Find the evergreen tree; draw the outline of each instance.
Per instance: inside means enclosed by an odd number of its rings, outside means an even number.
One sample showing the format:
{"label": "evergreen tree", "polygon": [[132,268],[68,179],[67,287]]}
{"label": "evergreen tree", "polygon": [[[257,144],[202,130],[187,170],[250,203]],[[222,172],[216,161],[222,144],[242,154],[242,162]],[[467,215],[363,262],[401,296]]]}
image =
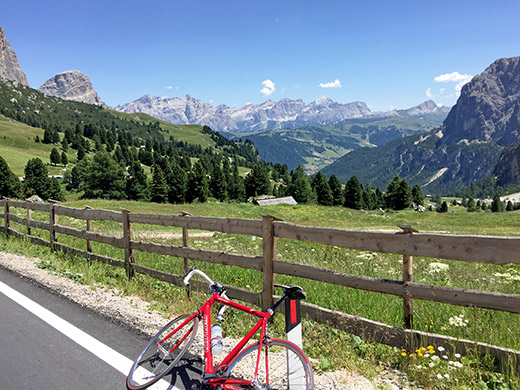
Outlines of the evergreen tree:
{"label": "evergreen tree", "polygon": [[313,177],[311,184],[313,188],[316,193],[316,199],[318,204],[328,206],[333,206],[333,198],[332,191],[326,177],[323,173],[319,172]]}
{"label": "evergreen tree", "polygon": [[36,135],[35,140],[36,143],[40,143],[41,141],[38,135]]}
{"label": "evergreen tree", "polygon": [[437,212],[441,213],[445,213],[448,212],[448,205],[446,201],[443,201],[441,205],[437,210]]}
{"label": "evergreen tree", "polygon": [[478,208],[476,203],[473,197],[469,197],[467,203],[467,211],[470,212],[474,212],[480,210],[480,208]]}
{"label": "evergreen tree", "polygon": [[491,211],[494,212],[503,212],[504,210],[504,205],[503,203],[500,199],[499,195],[496,194],[493,198],[493,201],[491,205]]}
{"label": "evergreen tree", "polygon": [[166,178],[167,183],[169,188],[168,193],[168,201],[171,203],[184,203],[185,199],[186,192],[187,186],[187,176],[185,171],[181,167],[177,161],[173,161],[170,165]]}
{"label": "evergreen tree", "polygon": [[218,164],[215,164],[211,173],[210,185],[210,190],[214,198],[222,202],[224,202],[227,198],[227,183],[224,177],[223,171]]}
{"label": "evergreen tree", "polygon": [[89,167],[89,170],[85,179],[85,192],[83,196],[84,198],[125,199],[125,173],[119,164],[105,151],[100,151],[95,154]]}
{"label": "evergreen tree", "polygon": [[48,178],[48,199],[51,199],[60,201],[64,201],[65,197],[62,190],[61,189],[58,179],[54,178]]}
{"label": "evergreen tree", "polygon": [[126,178],[126,195],[128,199],[132,200],[143,201],[147,201],[150,197],[150,191],[146,176],[144,170],[139,162],[133,162],[130,166],[128,170],[128,175]]}
{"label": "evergreen tree", "polygon": [[186,196],[186,200],[190,203],[197,201],[202,203],[206,201],[209,193],[208,181],[206,176],[206,172],[204,168],[199,160],[193,164],[192,170],[189,174],[188,179]]}
{"label": "evergreen tree", "polygon": [[244,182],[243,178],[240,175],[238,169],[238,165],[234,162],[232,173],[230,177],[228,184],[228,197],[233,200],[240,202],[246,202],[246,196]]}
{"label": "evergreen tree", "polygon": [[62,151],[60,159],[62,165],[63,164],[65,167],[68,163],[68,158],[66,153]]}
{"label": "evergreen tree", "polygon": [[261,195],[269,195],[272,193],[272,189],[269,176],[269,172],[265,168],[258,164],[256,164],[245,178],[244,183],[247,197],[253,197]]}
{"label": "evergreen tree", "polygon": [[386,202],[387,207],[396,210],[402,210],[408,207],[412,200],[412,194],[410,188],[405,180],[400,178],[398,174],[396,174],[393,179],[389,182],[387,187]]}
{"label": "evergreen tree", "polygon": [[86,153],[84,147],[81,145],[80,145],[77,150],[77,160],[80,161],[84,159]]}
{"label": "evergreen tree", "polygon": [[168,187],[162,169],[158,165],[154,165],[152,172],[152,180],[150,194],[151,192],[151,201],[157,203],[166,203],[168,200]]}
{"label": "evergreen tree", "polygon": [[329,179],[329,186],[331,190],[333,199],[333,206],[338,206],[343,205],[344,201],[342,184],[341,183],[337,177],[333,174],[332,174]]}
{"label": "evergreen tree", "polygon": [[72,168],[70,176],[69,183],[67,186],[67,190],[75,189],[81,191],[83,191],[85,187],[86,178],[88,174],[90,166],[90,162],[88,158],[85,158],[80,161]]}
{"label": "evergreen tree", "polygon": [[302,167],[299,164],[291,174],[290,184],[288,188],[288,194],[292,196],[298,203],[307,203],[311,200],[312,196],[312,189],[309,181]]}
{"label": "evergreen tree", "polygon": [[62,142],[61,143],[61,147],[64,152],[67,152],[69,148],[69,145],[66,138],[63,138]]}
{"label": "evergreen tree", "polygon": [[41,159],[37,158],[33,158],[28,161],[24,169],[25,176],[23,185],[24,195],[26,198],[33,195],[37,195],[46,201],[50,197],[48,172],[47,168]]}
{"label": "evergreen tree", "polygon": [[51,151],[50,156],[50,161],[52,165],[56,165],[61,163],[61,157],[59,151],[55,148],[54,147]]}
{"label": "evergreen tree", "polygon": [[368,184],[364,187],[363,194],[363,200],[365,207],[369,210],[374,210],[379,206],[379,202],[378,197],[375,190]]}
{"label": "evergreen tree", "polygon": [[356,176],[352,176],[347,182],[345,187],[344,198],[344,206],[348,208],[360,210],[364,208],[365,206],[363,198],[363,189],[361,185]]}
{"label": "evergreen tree", "polygon": [[412,201],[417,205],[423,205],[424,207],[424,197],[422,193],[421,189],[417,184],[415,185],[414,185],[411,192],[412,196]]}
{"label": "evergreen tree", "polygon": [[508,211],[513,211],[514,209],[513,203],[509,200],[507,203],[505,210]]}
{"label": "evergreen tree", "polygon": [[9,167],[6,161],[0,155],[0,197],[19,197],[21,189],[21,184],[19,180]]}

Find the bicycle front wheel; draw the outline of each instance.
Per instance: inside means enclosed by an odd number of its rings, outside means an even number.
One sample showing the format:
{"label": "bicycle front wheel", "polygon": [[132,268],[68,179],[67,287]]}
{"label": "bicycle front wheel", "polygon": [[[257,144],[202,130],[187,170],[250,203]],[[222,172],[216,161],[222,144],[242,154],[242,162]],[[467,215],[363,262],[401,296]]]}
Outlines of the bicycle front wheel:
{"label": "bicycle front wheel", "polygon": [[179,362],[191,345],[197,331],[199,320],[197,316],[188,321],[190,314],[185,314],[171,321],[156,334],[144,348],[132,366],[127,378],[127,388],[130,390],[139,390],[147,388],[159,380],[174,368]]}
{"label": "bicycle front wheel", "polygon": [[[309,390],[313,389],[313,373],[312,368],[305,354],[295,345],[285,340],[277,339],[270,339],[262,344],[262,349],[259,362],[258,383],[256,388],[275,390]],[[254,372],[258,356],[259,342],[250,346],[240,353],[230,364],[226,373],[232,378],[253,381]],[[247,385],[242,388],[254,389],[252,385]]]}

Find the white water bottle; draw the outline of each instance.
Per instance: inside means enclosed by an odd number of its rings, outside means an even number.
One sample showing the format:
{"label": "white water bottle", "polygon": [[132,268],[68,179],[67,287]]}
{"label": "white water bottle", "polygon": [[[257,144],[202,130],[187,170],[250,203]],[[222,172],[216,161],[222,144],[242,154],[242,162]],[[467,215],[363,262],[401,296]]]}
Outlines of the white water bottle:
{"label": "white water bottle", "polygon": [[222,335],[222,329],[220,325],[216,324],[212,326],[211,333],[211,341],[212,355],[217,356],[221,354],[223,350]]}

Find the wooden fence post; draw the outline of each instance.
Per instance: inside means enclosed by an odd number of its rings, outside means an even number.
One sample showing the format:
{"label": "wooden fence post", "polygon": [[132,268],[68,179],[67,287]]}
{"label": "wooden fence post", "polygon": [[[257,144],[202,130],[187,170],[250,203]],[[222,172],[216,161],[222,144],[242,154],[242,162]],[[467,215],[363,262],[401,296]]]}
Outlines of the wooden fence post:
{"label": "wooden fence post", "polygon": [[[183,247],[188,248],[189,246],[189,230],[186,226],[182,228],[183,240]],[[190,260],[189,258],[185,258],[183,259],[184,263],[184,270],[185,274],[189,272],[190,266]],[[180,210],[180,214],[183,216],[191,216],[191,214],[187,212],[181,211]]]}
{"label": "wooden fence post", "polygon": [[[408,282],[412,282],[413,278],[413,256],[404,254],[403,257],[403,282],[405,289],[405,295],[403,298],[403,325],[405,329],[412,329],[413,323],[413,301],[410,293],[406,289]],[[399,234],[408,234],[412,235],[414,232],[418,232],[418,230],[408,225],[397,225],[404,231]]]}
{"label": "wooden fence post", "polygon": [[49,228],[50,234],[50,239],[49,239],[51,251],[55,251],[55,245],[54,245],[57,240],[56,234],[55,230],[56,220],[55,208],[54,208],[56,201],[50,199],[48,200],[49,204],[49,214],[50,230]]}
{"label": "wooden fence post", "polygon": [[127,276],[130,281],[135,275],[135,271],[133,266],[134,264],[134,255],[133,250],[131,247],[131,241],[132,237],[131,228],[131,224],[129,216],[130,211],[126,209],[122,209],[123,217],[123,228],[124,248],[124,252],[125,258],[124,262]]}
{"label": "wooden fence post", "polygon": [[[86,248],[87,252],[91,253],[92,251],[92,244],[91,240],[87,238],[86,241]],[[89,219],[87,219],[86,222],[86,230],[87,232],[91,232],[92,228],[92,221]],[[90,206],[85,206],[85,209],[89,210],[92,209]]]}
{"label": "wooden fence post", "polygon": [[10,213],[9,206],[9,198],[5,198],[4,213],[4,219],[5,233],[7,237],[9,234],[10,223],[9,218],[9,211]]}
{"label": "wooden fence post", "polygon": [[269,215],[261,214],[263,221],[262,239],[263,259],[263,279],[262,302],[262,310],[265,311],[273,306],[274,284],[273,262],[276,255],[276,238],[274,235],[274,230],[273,221],[278,219]]}

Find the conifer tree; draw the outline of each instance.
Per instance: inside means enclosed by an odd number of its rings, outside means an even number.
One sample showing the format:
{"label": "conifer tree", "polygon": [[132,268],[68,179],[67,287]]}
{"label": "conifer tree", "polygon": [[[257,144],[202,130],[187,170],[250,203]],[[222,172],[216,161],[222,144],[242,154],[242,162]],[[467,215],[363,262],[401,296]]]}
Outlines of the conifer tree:
{"label": "conifer tree", "polygon": [[24,169],[25,176],[23,185],[24,191],[24,195],[26,198],[33,195],[37,195],[46,201],[50,196],[48,174],[47,168],[41,159],[37,158],[33,158],[28,161]]}
{"label": "conifer tree", "polygon": [[162,169],[158,165],[154,165],[152,175],[152,181],[150,190],[151,196],[151,201],[157,203],[166,203],[168,200],[168,187]]}
{"label": "conifer tree", "polygon": [[316,200],[318,204],[328,206],[332,206],[333,202],[333,198],[332,191],[326,177],[323,173],[319,172],[313,177],[311,184],[313,188],[316,193]]}
{"label": "conifer tree", "polygon": [[51,151],[50,156],[50,161],[52,165],[56,165],[60,164],[61,160],[61,157],[59,151],[55,148],[54,147]]}
{"label": "conifer tree", "polygon": [[491,205],[491,211],[494,212],[503,212],[504,210],[504,205],[503,203],[500,199],[499,195],[496,194],[493,198],[493,201]]}
{"label": "conifer tree", "polygon": [[188,178],[186,197],[186,201],[190,203],[197,201],[202,203],[206,201],[209,193],[208,182],[206,175],[206,171],[199,160],[193,164],[193,166]]}
{"label": "conifer tree", "polygon": [[256,164],[245,178],[244,183],[247,197],[262,195],[270,195],[272,192],[272,188],[270,183],[269,172],[265,168],[258,164]]}
{"label": "conifer tree", "polygon": [[185,199],[186,192],[187,186],[187,174],[182,168],[177,161],[172,161],[170,164],[170,168],[166,176],[166,180],[169,188],[168,191],[168,201],[171,203],[184,203]]}
{"label": "conifer tree", "polygon": [[150,190],[146,176],[144,170],[139,162],[133,162],[130,166],[128,170],[128,175],[126,178],[126,194],[128,199],[133,200],[142,201],[146,201],[150,199]]}
{"label": "conifer tree", "polygon": [[125,173],[120,165],[112,158],[108,152],[104,151],[100,151],[95,154],[90,165],[85,180],[85,192],[83,198],[125,199]]}
{"label": "conifer tree", "polygon": [[342,184],[341,183],[337,177],[333,174],[332,174],[329,179],[329,186],[331,190],[333,199],[333,206],[339,206],[343,205],[344,201]]}
{"label": "conifer tree", "polygon": [[16,176],[11,170],[6,161],[0,155],[0,197],[16,197],[20,196],[21,184],[19,180]]}
{"label": "conifer tree", "polygon": [[221,202],[223,202],[228,198],[227,191],[227,183],[224,176],[223,172],[219,165],[220,164],[215,164],[212,169],[210,182],[209,187],[210,185],[210,190],[214,198],[215,198]]}
{"label": "conifer tree", "polygon": [[363,197],[363,190],[362,186],[358,180],[356,176],[352,176],[347,182],[345,186],[344,199],[344,206],[348,208],[360,210],[365,208]]}
{"label": "conifer tree", "polygon": [[229,180],[228,185],[228,197],[233,200],[240,202],[245,202],[246,200],[244,181],[240,175],[238,170],[238,166],[235,161],[233,165],[232,173]]}
{"label": "conifer tree", "polygon": [[417,185],[414,185],[411,192],[412,196],[412,201],[417,205],[424,205],[424,196],[423,196],[421,188],[416,184]]}
{"label": "conifer tree", "polygon": [[302,167],[299,164],[292,173],[288,190],[288,194],[292,196],[298,203],[307,203],[311,200],[312,196],[312,189],[309,181]]}
{"label": "conifer tree", "polygon": [[408,185],[405,180],[400,178],[397,173],[392,180],[388,184],[386,198],[385,198],[387,207],[396,210],[402,210],[408,207],[412,200],[412,194],[410,189]]}
{"label": "conifer tree", "polygon": [[61,165],[62,163],[65,167],[68,163],[68,158],[66,153],[62,151],[60,159],[61,161]]}

